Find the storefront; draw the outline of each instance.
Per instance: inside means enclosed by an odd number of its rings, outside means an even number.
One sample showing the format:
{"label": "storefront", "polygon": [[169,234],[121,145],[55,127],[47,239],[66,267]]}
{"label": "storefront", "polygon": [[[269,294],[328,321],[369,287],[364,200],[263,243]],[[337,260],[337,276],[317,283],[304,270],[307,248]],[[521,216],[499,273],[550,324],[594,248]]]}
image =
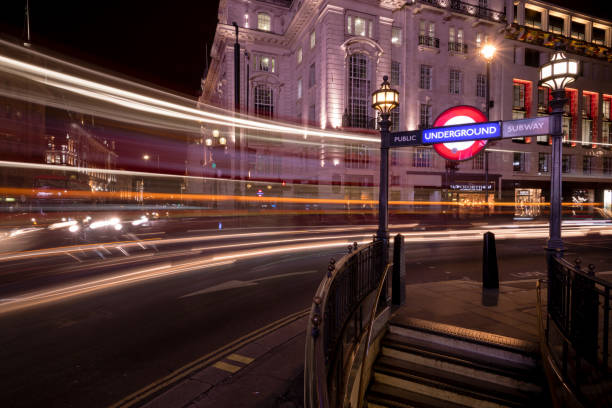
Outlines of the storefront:
{"label": "storefront", "polygon": [[518,219],[530,219],[539,216],[541,213],[541,203],[545,201],[542,195],[542,189],[538,188],[515,188],[515,210],[514,217]]}

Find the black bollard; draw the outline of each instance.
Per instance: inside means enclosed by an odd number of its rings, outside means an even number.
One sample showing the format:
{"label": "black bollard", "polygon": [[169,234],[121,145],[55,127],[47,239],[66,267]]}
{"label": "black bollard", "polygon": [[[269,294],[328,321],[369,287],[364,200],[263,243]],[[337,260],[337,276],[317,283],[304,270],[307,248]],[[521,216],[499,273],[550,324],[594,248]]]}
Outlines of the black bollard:
{"label": "black bollard", "polygon": [[491,232],[486,232],[483,236],[483,274],[482,278],[483,288],[488,289],[495,289],[499,288],[499,275],[497,258],[496,254],[495,235]]}
{"label": "black bollard", "polygon": [[401,234],[397,234],[394,239],[393,265],[392,276],[392,305],[404,305],[406,296],[405,279],[405,263],[404,242],[404,238]]}

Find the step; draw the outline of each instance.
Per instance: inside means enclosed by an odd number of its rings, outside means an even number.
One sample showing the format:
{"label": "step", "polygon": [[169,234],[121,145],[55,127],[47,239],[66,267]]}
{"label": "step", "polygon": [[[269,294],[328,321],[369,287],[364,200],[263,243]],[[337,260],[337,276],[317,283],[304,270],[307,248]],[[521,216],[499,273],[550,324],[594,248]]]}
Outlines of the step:
{"label": "step", "polygon": [[467,351],[457,350],[442,344],[425,342],[421,340],[409,338],[389,333],[382,341],[381,355],[422,365],[434,367],[440,370],[454,372],[462,375],[481,379],[510,387],[526,389],[535,392],[541,391],[539,384],[543,382],[543,377],[540,370],[532,366],[527,366],[504,360],[499,360],[493,357],[489,357]]}
{"label": "step", "polygon": [[411,391],[470,406],[487,406],[494,407],[503,406],[520,407],[527,406],[535,399],[539,399],[540,392],[531,392],[490,382],[477,378],[461,375],[457,373],[443,371],[438,369],[388,357],[380,356],[374,366],[374,381]]}
{"label": "step", "polygon": [[398,321],[392,321],[389,327],[389,333],[413,339],[419,340],[424,343],[429,343],[444,346],[462,353],[469,353],[473,356],[478,355],[488,358],[493,358],[497,361],[508,362],[520,367],[535,367],[539,359],[539,345],[523,340],[465,328],[413,318],[403,318]]}
{"label": "step", "polygon": [[366,398],[368,408],[381,408],[379,407],[393,408],[468,408],[469,406],[458,404],[448,401],[438,399],[425,395],[409,391],[399,388],[380,383],[373,383],[368,390]]}

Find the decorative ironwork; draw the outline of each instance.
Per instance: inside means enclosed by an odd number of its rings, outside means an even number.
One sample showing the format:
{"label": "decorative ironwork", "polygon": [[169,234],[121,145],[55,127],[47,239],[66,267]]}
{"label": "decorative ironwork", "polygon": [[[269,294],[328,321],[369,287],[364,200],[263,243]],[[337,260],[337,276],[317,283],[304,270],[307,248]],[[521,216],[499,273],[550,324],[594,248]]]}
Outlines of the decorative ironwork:
{"label": "decorative ironwork", "polygon": [[544,339],[563,382],[569,385],[575,397],[587,406],[593,406],[591,402],[602,399],[603,386],[612,382],[612,377],[609,372],[610,362],[609,344],[610,340],[610,296],[612,289],[612,283],[596,278],[594,265],[589,265],[587,271],[582,269],[580,258],[573,265],[564,259],[550,256],[549,260],[547,322]]}
{"label": "decorative ironwork", "polygon": [[419,0],[419,2],[430,5],[437,8],[450,10],[454,12],[485,19],[495,22],[499,22],[502,23],[506,21],[506,17],[505,12],[491,9],[472,4],[458,0]]}
{"label": "decorative ironwork", "polygon": [[437,38],[427,36],[423,35],[419,35],[418,42],[419,45],[423,45],[429,47],[435,48],[439,48],[439,39]]}
{"label": "decorative ironwork", "polygon": [[448,51],[451,52],[462,54],[467,54],[468,50],[468,45],[463,43],[455,42],[449,42],[448,45]]}
{"label": "decorative ironwork", "polygon": [[505,38],[554,49],[563,49],[570,53],[596,58],[612,62],[612,49],[603,45],[592,43],[577,39],[571,38],[558,34],[547,32],[537,29],[519,25],[514,22],[506,31]]}

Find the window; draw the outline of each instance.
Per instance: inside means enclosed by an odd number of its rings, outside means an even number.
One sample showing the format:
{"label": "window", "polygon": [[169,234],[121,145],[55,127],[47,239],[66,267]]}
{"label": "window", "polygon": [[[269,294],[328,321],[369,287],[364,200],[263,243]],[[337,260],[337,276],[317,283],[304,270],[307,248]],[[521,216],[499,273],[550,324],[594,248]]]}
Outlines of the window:
{"label": "window", "polygon": [[449,93],[454,94],[460,94],[461,92],[461,80],[462,75],[461,71],[453,69],[450,70],[449,85]]}
{"label": "window", "polygon": [[308,118],[309,123],[314,123],[316,119],[316,105],[314,104],[309,105]]}
{"label": "window", "polygon": [[486,97],[486,75],[481,74],[477,74],[476,89],[476,96],[481,97]]}
{"label": "window", "polygon": [[538,112],[544,113],[548,113],[549,111],[549,88],[545,87],[538,87]]}
{"label": "window", "polygon": [[432,158],[433,160],[432,150],[428,148],[415,148],[413,155],[412,166],[415,167],[425,168],[432,167]]}
{"label": "window", "polygon": [[542,173],[546,173],[550,172],[551,158],[551,154],[547,153],[539,153],[538,156],[538,172]]}
{"label": "window", "polygon": [[548,31],[552,33],[559,34],[563,34],[564,22],[563,18],[557,17],[550,15],[549,16],[549,24]]}
{"label": "window", "polygon": [[272,119],[274,111],[273,92],[269,86],[265,85],[256,85],[254,91],[254,105],[255,115],[265,118]]}
{"label": "window", "polygon": [[315,31],[312,31],[310,35],[310,48],[313,49],[315,47],[316,43],[316,35]]}
{"label": "window", "polygon": [[572,156],[570,155],[563,155],[562,158],[562,173],[568,173],[572,171]]}
{"label": "window", "polygon": [[423,89],[431,90],[432,88],[432,66],[426,65],[421,65],[420,68],[420,88]]}
{"label": "window", "polygon": [[426,45],[424,46],[439,48],[439,39],[435,38],[435,24],[432,22],[428,22],[421,20],[419,27],[419,45]]}
{"label": "window", "polygon": [[303,98],[302,97],[302,80],[300,77],[297,82],[297,99]]}
{"label": "window", "polygon": [[391,122],[390,131],[394,132],[395,131],[399,131],[400,119],[400,113],[399,106],[391,111],[390,120]]}
{"label": "window", "polygon": [[571,34],[570,32],[571,37],[576,39],[585,40],[585,25],[580,23],[575,22],[571,22],[570,29],[571,27]]}
{"label": "window", "polygon": [[522,152],[514,152],[513,155],[513,171],[518,172],[524,172],[525,170],[526,158],[526,153]]}
{"label": "window", "polygon": [[603,174],[608,175],[612,174],[612,157],[603,157],[603,164],[602,162],[603,168]]}
{"label": "window", "polygon": [[611,99],[604,98],[602,101],[602,112],[603,120],[609,121],[611,117],[610,115],[611,113]]}
{"label": "window", "polygon": [[569,142],[570,140],[570,134],[572,130],[572,117],[568,116],[563,116],[562,119],[563,142]]}
{"label": "window", "polygon": [[582,116],[585,118],[592,118],[591,113],[592,112],[591,107],[591,103],[592,99],[590,94],[583,94],[582,98]]}
{"label": "window", "polygon": [[541,12],[534,10],[526,8],[525,11],[525,24],[526,26],[534,28],[541,29]]}
{"label": "window", "polygon": [[349,144],[345,146],[345,167],[347,168],[366,169],[371,167],[371,162],[370,151],[365,144]]}
{"label": "window", "polygon": [[419,126],[422,130],[423,129],[431,127],[432,123],[432,106],[429,104],[420,103],[420,119]]}
{"label": "window", "polygon": [[583,174],[588,175],[592,174],[593,161],[594,157],[592,156],[584,156],[583,159]]}
{"label": "window", "polygon": [[526,48],[525,51],[525,66],[538,67],[540,66],[540,55],[539,51],[528,48]]}
{"label": "window", "polygon": [[300,47],[297,52],[297,64],[301,64],[302,60],[303,54],[302,48]]}
{"label": "window", "polygon": [[526,83],[519,83],[515,82],[513,85],[513,110],[525,110],[526,106],[525,99],[525,93]]}
{"label": "window", "polygon": [[456,29],[453,27],[449,27],[449,38],[448,47],[449,51],[459,53],[463,53],[467,52],[467,47],[463,45],[464,40],[463,29]]}
{"label": "window", "polygon": [[478,32],[477,34],[476,32],[476,48],[479,49],[482,45],[482,37],[483,37],[482,33]]}
{"label": "window", "polygon": [[476,170],[480,170],[484,169],[484,157],[486,153],[487,152],[483,152],[483,153],[478,155],[473,158],[472,163],[472,169]]}
{"label": "window", "polygon": [[267,56],[259,55],[255,55],[254,62],[254,70],[275,73],[275,58]]}
{"label": "window", "polygon": [[595,27],[593,27],[592,34],[592,42],[599,45],[604,45],[605,43],[605,30]]}
{"label": "window", "polygon": [[[547,145],[549,144],[549,135],[539,135],[537,136],[536,137],[536,142],[540,144]],[[549,115],[545,114],[539,113],[538,112],[537,117],[546,117]]]}
{"label": "window", "polygon": [[393,167],[394,166],[398,165],[399,161],[399,151],[396,149],[392,149],[390,152],[390,163]]}
{"label": "window", "polygon": [[373,27],[372,21],[361,17],[351,16],[347,16],[347,33],[351,35],[372,37]]}
{"label": "window", "polygon": [[592,143],[592,139],[593,121],[590,119],[582,118],[582,144],[585,145],[589,145]]}
{"label": "window", "polygon": [[609,148],[611,146],[606,146],[610,143],[611,123],[612,122],[607,121],[603,121],[602,124],[601,142],[603,145],[603,147],[607,147]]}
{"label": "window", "polygon": [[316,78],[315,63],[312,63],[309,68],[309,78],[308,85],[309,89],[313,87],[314,86],[316,82]]}
{"label": "window", "polygon": [[397,46],[401,45],[402,41],[401,34],[402,32],[400,28],[392,27],[392,32],[391,41],[393,45],[397,45]]}
{"label": "window", "polygon": [[390,81],[391,85],[399,86],[400,84],[400,62],[396,61],[392,61],[391,64],[391,76]]}
{"label": "window", "polygon": [[270,31],[271,29],[271,16],[265,13],[258,13],[257,16],[258,20],[258,24],[257,27],[259,30],[266,31]]}
{"label": "window", "polygon": [[367,58],[364,54],[354,54],[349,57],[348,98],[348,108],[353,127],[368,128],[370,119],[368,115],[370,107],[370,91],[369,68],[369,62]]}

